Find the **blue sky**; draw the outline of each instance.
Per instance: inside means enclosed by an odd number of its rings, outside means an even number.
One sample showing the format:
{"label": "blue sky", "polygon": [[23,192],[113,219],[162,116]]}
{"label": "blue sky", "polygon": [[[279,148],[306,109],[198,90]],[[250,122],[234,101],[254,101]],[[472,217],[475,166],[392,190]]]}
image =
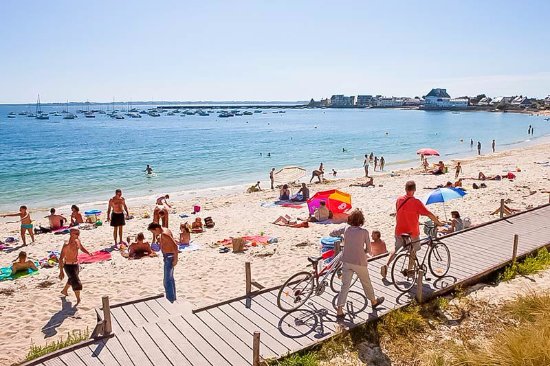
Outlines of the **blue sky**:
{"label": "blue sky", "polygon": [[39,92],[44,102],[71,100],[110,101],[147,100],[303,100],[339,94],[424,95],[433,87],[447,88],[452,97],[485,93],[492,96],[516,94],[542,97],[550,94],[550,31],[547,18],[550,11],[550,1],[347,1],[161,1],[1,0],[0,8],[0,103],[32,102]]}

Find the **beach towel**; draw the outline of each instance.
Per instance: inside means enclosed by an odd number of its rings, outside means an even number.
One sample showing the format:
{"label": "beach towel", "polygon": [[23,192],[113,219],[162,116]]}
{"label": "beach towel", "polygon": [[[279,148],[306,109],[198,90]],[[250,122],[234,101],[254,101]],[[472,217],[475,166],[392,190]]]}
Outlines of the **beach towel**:
{"label": "beach towel", "polygon": [[101,262],[106,261],[111,259],[111,253],[102,250],[91,253],[91,255],[88,255],[84,253],[79,254],[77,259],[79,264],[85,264]]}
{"label": "beach towel", "polygon": [[11,267],[4,267],[0,268],[0,281],[13,280],[20,278],[25,277],[36,274],[39,272],[37,270],[29,269],[26,271],[20,271],[12,275],[12,272]]}
{"label": "beach towel", "polygon": [[52,233],[59,235],[62,234],[68,234],[70,231],[70,227],[68,226],[64,226],[55,230],[52,230]]}
{"label": "beach towel", "polygon": [[[267,236],[242,236],[242,238],[248,245],[249,241],[250,243],[263,244],[265,245],[278,242],[277,238],[275,238]],[[217,242],[220,244],[226,246],[232,246],[233,240],[233,238],[229,238]]]}
{"label": "beach towel", "polygon": [[304,205],[292,203],[284,203],[279,206],[283,207],[288,208],[300,209],[304,207]]}
{"label": "beach towel", "polygon": [[184,245],[186,244],[178,244],[179,252],[189,251],[193,251],[200,250],[201,248],[200,244],[196,243],[192,241],[191,243]]}

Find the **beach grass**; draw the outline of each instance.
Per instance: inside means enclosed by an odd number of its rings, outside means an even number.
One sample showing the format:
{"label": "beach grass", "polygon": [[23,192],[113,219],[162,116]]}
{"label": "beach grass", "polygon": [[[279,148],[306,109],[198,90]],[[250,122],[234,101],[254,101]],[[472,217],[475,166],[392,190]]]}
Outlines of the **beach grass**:
{"label": "beach grass", "polygon": [[297,354],[293,354],[281,360],[270,363],[271,366],[316,366],[320,363],[315,353],[311,353]]}
{"label": "beach grass", "polygon": [[534,256],[533,255],[526,257],[523,261],[507,266],[501,274],[499,275],[498,280],[500,282],[505,282],[510,280],[514,278],[519,275],[525,276],[541,271],[550,267],[550,254],[546,248],[540,248]]}
{"label": "beach grass", "polygon": [[31,344],[30,349],[26,356],[25,361],[29,361],[48,354],[54,352],[58,350],[78,343],[89,339],[90,335],[88,327],[85,331],[79,330],[75,330],[68,332],[66,338],[61,337],[60,339],[53,342],[40,345]]}

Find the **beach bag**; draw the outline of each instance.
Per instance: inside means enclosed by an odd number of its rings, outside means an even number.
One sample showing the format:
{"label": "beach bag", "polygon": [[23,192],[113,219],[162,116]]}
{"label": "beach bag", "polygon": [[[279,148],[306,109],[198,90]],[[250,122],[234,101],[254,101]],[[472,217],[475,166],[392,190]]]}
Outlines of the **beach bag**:
{"label": "beach bag", "polygon": [[237,237],[239,238],[232,238],[232,244],[233,252],[236,253],[243,252],[244,250],[244,245],[245,243],[243,238],[241,237]]}
{"label": "beach bag", "polygon": [[471,225],[471,219],[468,217],[464,217],[462,221],[463,221],[463,228],[465,229],[471,227],[472,223]]}

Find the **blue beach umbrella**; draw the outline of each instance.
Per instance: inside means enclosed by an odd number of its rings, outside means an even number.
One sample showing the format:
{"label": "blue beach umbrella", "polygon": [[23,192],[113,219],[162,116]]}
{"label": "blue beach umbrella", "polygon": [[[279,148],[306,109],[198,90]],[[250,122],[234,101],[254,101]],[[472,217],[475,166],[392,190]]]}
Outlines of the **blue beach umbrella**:
{"label": "blue beach umbrella", "polygon": [[[429,193],[424,200],[424,203],[427,205],[435,203],[444,203],[451,200],[463,197],[466,193],[465,191],[457,188],[438,188]],[[443,205],[444,209],[445,217],[446,218],[445,204]]]}

